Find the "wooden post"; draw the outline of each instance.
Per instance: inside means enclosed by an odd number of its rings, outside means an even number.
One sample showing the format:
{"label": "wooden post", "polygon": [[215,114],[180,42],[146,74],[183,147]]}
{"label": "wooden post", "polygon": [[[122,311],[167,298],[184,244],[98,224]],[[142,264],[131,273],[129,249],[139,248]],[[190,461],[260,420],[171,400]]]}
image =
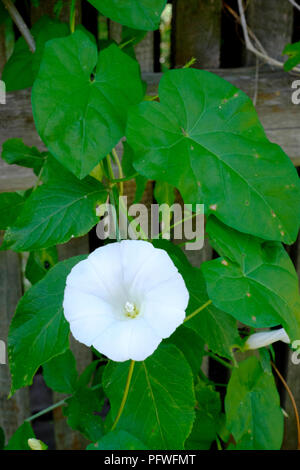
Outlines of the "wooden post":
{"label": "wooden post", "polygon": [[[135,46],[135,51],[137,60],[140,64],[142,72],[154,72],[154,32],[148,32],[143,40]],[[109,21],[109,37],[117,42],[120,42],[122,37],[122,27],[120,24],[113,21]]]}
{"label": "wooden post", "polygon": [[[57,0],[48,0],[46,1],[44,0],[39,2],[39,4],[36,8],[31,1],[31,20],[33,25],[41,16],[47,15],[51,17],[55,17],[54,8],[57,3]],[[59,17],[63,21],[68,22],[70,13],[70,5],[71,1],[70,0],[64,1]],[[76,1],[76,24],[80,20],[81,14],[81,8],[80,1]]]}
{"label": "wooden post", "polygon": [[6,61],[6,56],[5,37],[5,26],[4,24],[0,24],[0,76],[1,74],[3,69]]}
{"label": "wooden post", "polygon": [[[7,346],[7,341],[9,326],[17,304],[22,295],[21,272],[21,268],[18,255],[9,251],[4,252],[0,252],[0,338]],[[10,389],[10,375],[8,363],[6,357],[6,364],[0,364],[0,425],[5,430],[7,440],[16,430],[30,414],[29,401],[29,389],[24,389],[17,391],[11,399],[7,400]],[[2,234],[0,234],[1,242],[2,240]]]}
{"label": "wooden post", "polygon": [[193,56],[197,61],[194,66],[198,68],[218,68],[220,63],[221,25],[221,16],[222,0],[174,0],[173,4],[172,37],[172,54],[173,66],[180,67],[184,66]]}
{"label": "wooden post", "polygon": [[[299,414],[300,412],[300,364],[295,362],[300,359],[300,354],[293,352],[295,351],[289,350],[287,356],[285,379],[294,397]],[[296,418],[292,403],[287,391],[284,391],[283,407],[288,416],[285,420],[285,429],[283,445],[284,450],[297,450],[297,425]],[[300,276],[300,236],[298,236],[298,240],[292,248],[293,249],[291,255],[296,266],[298,277]],[[300,345],[296,348],[299,349]],[[299,287],[300,285],[300,279],[299,281]]]}
{"label": "wooden post", "polygon": [[[283,62],[282,52],[286,44],[291,42],[293,27],[293,7],[289,1],[275,0],[251,0],[248,2],[247,17],[248,25],[256,36],[268,54],[272,57]],[[246,65],[254,65],[256,61],[255,55],[248,51],[246,51]]]}

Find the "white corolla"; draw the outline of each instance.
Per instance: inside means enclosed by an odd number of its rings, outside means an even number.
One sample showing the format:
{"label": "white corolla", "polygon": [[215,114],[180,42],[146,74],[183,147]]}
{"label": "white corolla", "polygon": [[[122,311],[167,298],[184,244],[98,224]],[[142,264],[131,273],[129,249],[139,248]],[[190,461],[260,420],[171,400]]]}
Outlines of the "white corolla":
{"label": "white corolla", "polygon": [[282,341],[286,343],[291,343],[286,331],[282,328],[274,330],[259,332],[255,333],[248,338],[246,342],[246,349],[257,349],[271,344],[278,341]]}
{"label": "white corolla", "polygon": [[67,278],[63,304],[65,317],[69,323],[72,334],[79,341],[94,348],[114,361],[125,361],[129,359],[142,361],[152,354],[164,338],[169,337],[184,320],[189,297],[184,281],[171,259],[165,251],[154,247],[150,242],[134,240],[126,240],[113,243],[97,249],[73,268]]}

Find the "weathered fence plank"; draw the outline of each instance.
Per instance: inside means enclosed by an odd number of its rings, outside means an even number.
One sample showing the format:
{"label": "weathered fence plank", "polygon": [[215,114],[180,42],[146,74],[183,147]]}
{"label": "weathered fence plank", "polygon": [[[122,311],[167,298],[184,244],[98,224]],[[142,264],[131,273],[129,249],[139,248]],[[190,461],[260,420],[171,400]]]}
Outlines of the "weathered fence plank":
{"label": "weathered fence plank", "polygon": [[[291,4],[288,0],[284,1],[280,0],[252,0],[248,2],[247,15],[248,25],[256,36],[268,54],[274,58],[281,61],[283,61],[282,52],[286,44],[291,42],[293,29],[293,8]],[[247,51],[246,54],[246,62],[249,66],[255,64],[256,58],[251,52]]]}
{"label": "weathered fence plank", "polygon": [[221,18],[222,0],[174,0],[173,4],[172,37],[172,52],[173,66],[180,67],[184,66],[194,56],[197,61],[194,67],[203,68],[218,68],[220,63],[221,27]]}
{"label": "weathered fence plank", "polygon": [[[9,326],[17,304],[22,294],[21,271],[19,256],[11,251],[0,252],[0,339],[7,344],[7,339]],[[4,364],[0,364],[0,425],[5,431],[7,440],[16,430],[30,414],[29,399],[29,389],[24,389],[17,391],[11,399],[7,400],[10,389],[10,375],[8,363]],[[2,237],[0,232],[0,239]]]}

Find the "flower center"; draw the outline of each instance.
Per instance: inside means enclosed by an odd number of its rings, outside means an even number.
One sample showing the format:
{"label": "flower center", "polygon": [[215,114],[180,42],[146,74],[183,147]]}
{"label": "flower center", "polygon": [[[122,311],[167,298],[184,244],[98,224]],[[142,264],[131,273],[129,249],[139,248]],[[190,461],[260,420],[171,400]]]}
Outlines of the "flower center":
{"label": "flower center", "polygon": [[128,301],[127,301],[124,307],[125,315],[126,317],[131,318],[135,318],[139,313],[138,309],[137,309],[136,305]]}

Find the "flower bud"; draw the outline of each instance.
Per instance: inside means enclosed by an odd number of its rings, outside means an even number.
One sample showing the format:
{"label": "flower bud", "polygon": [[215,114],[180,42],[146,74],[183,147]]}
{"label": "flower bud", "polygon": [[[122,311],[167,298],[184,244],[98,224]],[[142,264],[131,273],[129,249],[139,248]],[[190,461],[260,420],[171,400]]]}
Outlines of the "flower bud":
{"label": "flower bud", "polygon": [[34,438],[30,438],[29,440],[28,438],[28,446],[29,446],[31,450],[46,450],[47,448],[46,444],[39,440]]}
{"label": "flower bud", "polygon": [[283,328],[274,330],[255,333],[248,338],[245,344],[245,350],[253,349],[257,349],[262,347],[267,346],[277,341],[282,341],[286,343],[290,343],[290,340],[287,334]]}

